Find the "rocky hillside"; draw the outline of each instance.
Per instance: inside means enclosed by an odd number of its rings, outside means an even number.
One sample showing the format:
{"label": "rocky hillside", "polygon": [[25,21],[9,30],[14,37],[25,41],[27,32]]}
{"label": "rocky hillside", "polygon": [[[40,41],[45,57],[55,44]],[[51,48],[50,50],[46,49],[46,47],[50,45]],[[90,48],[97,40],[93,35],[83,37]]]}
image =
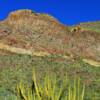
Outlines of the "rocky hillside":
{"label": "rocky hillside", "polygon": [[96,21],[94,22],[90,22],[80,23],[80,26],[84,28],[89,29],[93,31],[93,30],[99,32],[100,32],[100,21]]}
{"label": "rocky hillside", "polygon": [[[46,74],[50,75],[50,78],[53,79],[56,77],[58,82],[57,86],[61,87],[58,91],[59,94],[59,90],[69,90],[69,88],[68,84],[67,83],[67,88],[63,89],[59,84],[64,82],[65,83],[66,78],[67,78],[68,82],[71,81],[71,86],[75,85],[74,86],[74,87],[70,87],[73,92],[72,91],[72,95],[75,91],[73,91],[74,89],[75,87],[75,90],[78,88],[80,92],[78,95],[81,94],[81,90],[80,81],[85,87],[85,95],[84,100],[100,100],[100,31],[96,31],[100,28],[99,22],[91,23],[84,23],[74,26],[66,26],[62,24],[56,19],[46,14],[35,13],[30,10],[21,10],[10,13],[6,19],[2,21],[0,21],[0,100],[21,100],[17,94],[18,86],[19,83],[23,83],[23,86],[27,87],[27,85],[29,86],[29,90],[34,90],[30,87],[34,87],[34,81],[32,81],[32,75],[33,71],[36,71],[36,83],[40,82],[42,82],[38,84],[42,84],[44,88],[47,83],[43,84],[43,79]],[[80,86],[76,86],[76,82],[79,77],[78,84]],[[56,81],[55,79],[54,82],[54,87],[56,87]],[[61,96],[66,95],[64,91]],[[47,94],[42,97],[47,98]],[[48,82],[49,77],[45,78]],[[66,72],[68,77],[66,77],[65,79],[66,74]],[[27,92],[30,94],[32,92]],[[44,99],[42,100],[46,100],[48,99]],[[33,85],[30,84],[33,83]],[[47,88],[46,91],[48,90]],[[51,88],[50,91],[51,93]]]}
{"label": "rocky hillside", "polygon": [[[20,50],[16,48],[18,48],[26,50],[30,50],[33,52],[39,51],[48,53],[49,54],[57,54],[69,56],[73,58],[80,57],[84,58],[85,59],[89,59],[95,61],[100,62],[100,32],[95,31],[93,30],[89,30],[83,27],[85,25],[79,25],[72,28],[69,27],[71,26],[66,26],[62,24],[57,20],[51,16],[50,16],[46,14],[35,13],[30,10],[20,10],[10,13],[7,19],[6,19],[0,22],[0,47],[0,54],[6,54],[9,52],[13,52],[14,50],[7,49],[5,46],[5,45],[11,47],[15,49]],[[3,49],[1,45],[4,45],[3,47]]]}

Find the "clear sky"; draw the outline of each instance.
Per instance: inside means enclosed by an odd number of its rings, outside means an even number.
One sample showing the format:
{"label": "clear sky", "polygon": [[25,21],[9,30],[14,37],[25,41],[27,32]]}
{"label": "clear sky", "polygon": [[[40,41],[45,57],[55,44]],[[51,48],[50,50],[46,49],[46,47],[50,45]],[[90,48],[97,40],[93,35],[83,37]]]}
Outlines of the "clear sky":
{"label": "clear sky", "polygon": [[19,9],[29,9],[33,10],[37,12],[47,13],[55,17],[61,22],[65,24],[71,25],[76,24],[81,22],[94,21],[100,20],[100,0],[0,0],[0,20],[4,19],[5,18],[6,18],[9,13],[9,12]]}

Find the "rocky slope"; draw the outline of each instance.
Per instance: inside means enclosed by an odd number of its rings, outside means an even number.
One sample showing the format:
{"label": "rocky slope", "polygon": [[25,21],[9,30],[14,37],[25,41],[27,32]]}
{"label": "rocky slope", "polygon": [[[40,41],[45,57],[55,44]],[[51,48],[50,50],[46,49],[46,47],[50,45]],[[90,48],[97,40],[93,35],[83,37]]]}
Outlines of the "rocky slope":
{"label": "rocky slope", "polygon": [[[85,59],[92,59],[92,60],[100,62],[100,32],[97,32],[92,30],[88,30],[82,27],[81,25],[73,27],[71,30],[69,26],[66,26],[60,23],[54,18],[53,17],[46,14],[43,14],[35,13],[30,10],[21,10],[10,13],[7,19],[6,19],[0,22],[0,44],[3,44],[12,47],[19,48],[27,50],[36,51],[46,52],[50,54],[61,54],[69,56],[74,58],[79,57],[81,57]],[[2,47],[0,47],[0,54],[1,54],[6,51],[4,50],[2,52]]]}
{"label": "rocky slope", "polygon": [[80,26],[86,29],[98,32],[100,32],[100,21],[96,21],[94,22],[90,22],[80,23]]}
{"label": "rocky slope", "polygon": [[[21,10],[10,13],[6,19],[2,21],[0,21],[0,100],[13,100],[17,99],[17,91],[16,86],[17,88],[18,84],[22,82],[25,83],[25,86],[29,85],[30,88],[32,81],[32,77],[31,77],[34,70],[36,71],[37,84],[39,82],[43,82],[43,79],[46,73],[47,76],[47,74],[53,77],[49,77],[53,79],[57,76],[57,82],[58,80],[60,84],[62,80],[65,80],[66,72],[69,78],[67,79],[72,81],[72,85],[75,79],[79,77],[79,78],[85,86],[85,100],[91,100],[91,98],[94,98],[94,100],[100,100],[100,31],[99,26],[100,28],[99,22],[91,23],[84,23],[74,26],[66,26],[62,24],[57,20],[51,16],[44,14],[35,13],[30,10]],[[55,79],[54,82],[56,82]]]}

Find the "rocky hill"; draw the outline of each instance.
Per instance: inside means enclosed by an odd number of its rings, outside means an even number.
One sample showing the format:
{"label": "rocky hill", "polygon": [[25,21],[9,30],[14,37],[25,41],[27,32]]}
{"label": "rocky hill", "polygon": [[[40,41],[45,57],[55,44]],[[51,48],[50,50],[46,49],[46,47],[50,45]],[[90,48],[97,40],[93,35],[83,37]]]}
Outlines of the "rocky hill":
{"label": "rocky hill", "polygon": [[[4,20],[0,22],[0,54],[7,54],[7,52],[11,52],[16,53],[19,49],[24,50],[29,50],[33,52],[45,52],[48,54],[58,54],[68,56],[74,58],[78,57],[82,57],[84,59],[89,59],[95,61],[100,62],[100,32],[97,32],[90,29],[90,30],[87,29],[82,26],[86,26],[83,24],[79,25],[72,28],[69,27],[71,26],[66,26],[62,24],[56,19],[46,14],[35,13],[30,10],[19,10],[9,14],[9,16]],[[12,50],[5,48],[8,46],[13,48],[11,49],[18,49],[16,50]]]}
{"label": "rocky hill", "polygon": [[96,21],[94,22],[90,22],[80,23],[80,26],[88,30],[97,31],[95,32],[100,32],[100,21]]}
{"label": "rocky hill", "polygon": [[[100,28],[99,22],[91,23],[82,23],[78,25],[72,26],[66,26],[62,24],[56,19],[51,16],[46,14],[34,13],[33,11],[29,10],[19,10],[14,12],[10,13],[6,19],[2,21],[0,21],[0,100],[21,100],[24,98],[20,99],[16,99],[19,98],[19,97],[17,93],[18,89],[18,84],[24,83],[22,87],[22,89],[28,91],[28,89],[26,89],[28,83],[29,90],[33,90],[34,85],[34,81],[32,81],[32,74],[35,70],[36,72],[36,83],[40,82],[42,82],[38,84],[42,84],[44,89],[46,83],[43,84],[43,79],[46,74],[50,75],[50,80],[51,79],[54,79],[54,87],[56,87],[56,84],[56,80],[53,78],[57,77],[57,81],[59,82],[58,86],[62,88],[56,89],[58,90],[57,94],[61,92],[63,90],[62,89],[66,91],[67,89],[69,92],[69,87],[70,87],[72,96],[74,96],[74,93],[78,93],[76,91],[77,89],[81,92],[77,94],[79,95],[83,91],[85,91],[85,95],[84,100],[89,100],[93,99],[96,100],[100,100],[100,31],[99,26]],[[52,87],[49,83],[51,83],[52,82],[48,80],[49,78],[49,77],[45,78],[48,82],[48,86]],[[63,89],[62,86],[59,85],[63,83],[64,83],[64,88],[66,84],[67,88]],[[73,87],[68,86],[69,80],[71,81],[71,86],[75,85]],[[42,97],[46,98],[42,100],[47,100],[47,94]],[[82,87],[82,83],[85,87],[86,88],[81,91]],[[67,93],[63,92],[61,96],[65,95]],[[65,83],[66,78],[68,80],[67,83]],[[41,86],[39,90],[43,90]],[[65,78],[66,74],[66,72],[68,77]],[[28,92],[29,95],[31,95],[31,92]],[[76,81],[78,82],[78,86],[75,86],[77,85]],[[24,84],[26,88],[23,88]],[[47,92],[48,88],[45,88]],[[50,92],[51,92],[51,88],[50,87]],[[61,91],[59,92],[60,89]]]}

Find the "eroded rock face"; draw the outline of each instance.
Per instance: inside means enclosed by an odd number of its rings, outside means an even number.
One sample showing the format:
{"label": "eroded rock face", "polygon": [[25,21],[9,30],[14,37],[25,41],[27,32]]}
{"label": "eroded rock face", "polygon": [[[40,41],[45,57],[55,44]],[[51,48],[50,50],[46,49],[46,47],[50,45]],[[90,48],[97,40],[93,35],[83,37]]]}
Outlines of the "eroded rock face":
{"label": "eroded rock face", "polygon": [[[39,50],[42,51],[46,51],[50,53],[57,54],[55,53],[62,54],[69,54],[75,56],[73,57],[79,56],[89,58],[100,61],[100,33],[98,32],[83,30],[81,32],[81,28],[79,31],[72,31],[66,26],[60,23],[54,18],[53,17],[46,14],[35,13],[30,10],[18,10],[20,11],[11,12],[13,13],[9,14],[8,18],[1,22],[0,23],[0,42],[17,47],[29,49]],[[8,31],[9,29],[9,33]]]}
{"label": "eroded rock face", "polygon": [[12,12],[5,21],[7,23],[13,27],[14,29],[14,30],[22,32],[25,30],[25,32],[35,32],[35,31],[40,33],[53,34],[51,33],[56,34],[57,34],[61,32],[61,33],[66,31],[66,28],[55,19],[53,17],[49,16],[46,14],[40,14],[34,13],[30,10],[21,10],[13,12]]}
{"label": "eroded rock face", "polygon": [[[65,47],[62,45],[66,41],[66,34],[69,32],[68,27],[66,27],[58,22],[57,20],[50,16],[46,14],[40,14],[34,13],[30,10],[23,10],[19,11],[21,10],[13,12],[10,14],[9,14],[8,18],[3,21],[2,24],[3,26],[7,25],[12,31],[13,35],[12,33],[11,35],[7,37],[7,41],[8,39],[7,43],[9,43],[8,41],[11,40],[16,36],[16,38],[19,37],[20,41],[24,41],[23,40],[27,41],[30,46],[37,49],[48,50],[50,49],[51,53],[52,52],[56,51],[57,48],[59,51],[59,52],[64,50]],[[16,42],[18,40],[17,38]]]}

